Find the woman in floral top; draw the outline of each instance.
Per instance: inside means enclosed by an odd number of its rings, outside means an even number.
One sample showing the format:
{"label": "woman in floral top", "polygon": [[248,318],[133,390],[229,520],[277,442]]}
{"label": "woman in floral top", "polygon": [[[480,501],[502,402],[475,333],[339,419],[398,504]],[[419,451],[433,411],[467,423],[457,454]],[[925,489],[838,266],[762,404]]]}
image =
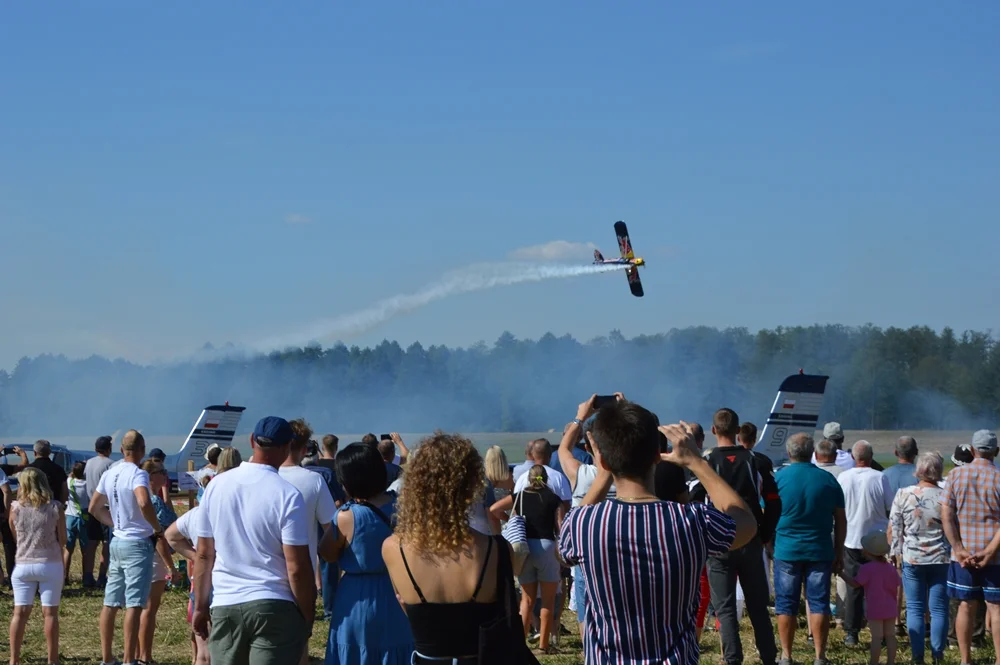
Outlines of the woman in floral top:
{"label": "woman in floral top", "polygon": [[940,499],[944,491],[936,484],[941,480],[944,462],[938,452],[927,452],[918,457],[915,474],[920,483],[916,485],[900,489],[895,496],[891,510],[888,533],[891,545],[891,553],[902,561],[904,589],[907,601],[907,628],[910,639],[913,663],[924,663],[925,613],[928,603],[931,617],[931,643],[932,657],[935,663],[942,660],[949,628],[949,602],[947,594],[947,574],[950,557],[950,547],[943,530]]}

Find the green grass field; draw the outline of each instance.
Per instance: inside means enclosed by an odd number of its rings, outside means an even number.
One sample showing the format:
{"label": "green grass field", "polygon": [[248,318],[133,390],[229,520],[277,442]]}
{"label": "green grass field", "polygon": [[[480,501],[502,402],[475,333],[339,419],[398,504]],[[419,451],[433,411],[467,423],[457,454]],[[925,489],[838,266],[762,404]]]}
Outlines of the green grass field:
{"label": "green grass field", "polygon": [[[100,591],[84,590],[79,586],[79,566],[75,566],[74,582],[64,593],[61,609],[61,638],[60,647],[63,663],[88,665],[100,662],[100,643],[98,631],[98,618],[104,597]],[[189,628],[185,621],[187,594],[180,590],[166,593],[159,615],[153,659],[161,665],[187,665],[191,660]],[[571,634],[560,639],[558,655],[541,657],[540,661],[547,665],[574,665],[583,663],[581,641],[577,633],[574,614],[568,610],[564,614],[564,624]],[[842,664],[867,662],[868,632],[863,630],[860,647],[848,648],[843,646],[844,633],[838,629],[832,629],[828,656],[832,662]],[[45,645],[40,612],[36,606],[26,633],[22,662],[26,664],[45,664]],[[700,662],[705,665],[715,665],[721,661],[718,633],[705,630],[701,643],[702,653]],[[309,650],[315,663],[322,663],[327,637],[327,624],[317,623]],[[796,663],[810,663],[813,658],[812,645],[807,642],[804,627],[797,634],[793,655]],[[741,626],[746,663],[759,663],[748,619],[744,618]],[[5,589],[0,596],[0,620],[9,625],[12,603],[10,592]],[[908,640],[900,637],[897,663],[911,663]],[[994,662],[992,646],[975,650],[974,656],[979,663]],[[945,652],[945,663],[957,665],[960,661],[957,649]],[[3,630],[0,639],[0,654],[9,653],[7,631]],[[115,652],[120,656],[122,647],[120,620]]]}

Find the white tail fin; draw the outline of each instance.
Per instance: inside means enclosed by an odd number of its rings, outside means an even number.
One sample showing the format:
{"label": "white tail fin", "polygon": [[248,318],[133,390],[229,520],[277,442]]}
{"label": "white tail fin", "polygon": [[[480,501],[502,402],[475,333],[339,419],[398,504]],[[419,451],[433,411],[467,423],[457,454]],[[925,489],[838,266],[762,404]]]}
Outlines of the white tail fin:
{"label": "white tail fin", "polygon": [[754,449],[768,455],[777,467],[789,461],[785,444],[790,436],[803,432],[813,435],[817,428],[819,416],[823,401],[828,376],[802,374],[801,372],[787,377],[780,385],[776,399]]}
{"label": "white tail fin", "polygon": [[206,464],[205,453],[213,443],[225,448],[231,444],[245,407],[235,407],[227,404],[205,407],[178,453],[167,457],[165,464],[169,472],[181,474],[187,471],[187,464],[189,460],[194,462],[195,469],[199,469]]}

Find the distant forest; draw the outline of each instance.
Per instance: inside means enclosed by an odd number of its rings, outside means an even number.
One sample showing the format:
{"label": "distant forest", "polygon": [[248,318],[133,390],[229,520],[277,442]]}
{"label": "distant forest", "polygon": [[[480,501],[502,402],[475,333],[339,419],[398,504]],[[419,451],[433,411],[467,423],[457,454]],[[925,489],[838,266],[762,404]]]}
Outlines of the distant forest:
{"label": "distant forest", "polygon": [[662,420],[690,419],[705,422],[720,405],[734,407],[744,419],[764,423],[780,379],[799,370],[830,375],[821,421],[838,419],[846,428],[903,429],[943,429],[994,426],[1000,421],[1000,346],[990,333],[970,331],[959,334],[946,328],[940,334],[924,326],[907,329],[829,325],[759,331],[694,327],[627,339],[618,330],[588,342],[547,334],[537,340],[520,340],[505,332],[493,343],[460,348],[414,344],[406,348],[388,340],[372,348],[340,345],[287,350],[257,357],[147,366],[96,357],[78,361],[50,355],[22,359],[10,374],[0,370],[0,436],[101,434],[134,427],[151,434],[185,434],[202,406],[226,401],[248,407],[240,428],[247,431],[262,415],[304,416],[320,431],[348,432],[429,431],[439,428],[469,432],[538,431],[561,427],[574,416],[576,404],[591,394],[619,391],[654,410]]}

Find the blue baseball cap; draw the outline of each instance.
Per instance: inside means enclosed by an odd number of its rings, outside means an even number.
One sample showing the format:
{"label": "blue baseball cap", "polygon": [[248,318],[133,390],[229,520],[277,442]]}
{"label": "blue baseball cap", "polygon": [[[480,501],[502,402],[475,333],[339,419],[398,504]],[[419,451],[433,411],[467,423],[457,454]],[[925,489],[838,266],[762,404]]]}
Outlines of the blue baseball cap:
{"label": "blue baseball cap", "polygon": [[165,460],[166,455],[162,450],[158,448],[153,448],[147,455],[147,459],[154,459],[162,461]]}
{"label": "blue baseball cap", "polygon": [[274,416],[269,416],[259,420],[255,427],[253,434],[254,441],[258,446],[265,447],[281,447],[289,444],[295,436],[290,425],[285,419]]}

